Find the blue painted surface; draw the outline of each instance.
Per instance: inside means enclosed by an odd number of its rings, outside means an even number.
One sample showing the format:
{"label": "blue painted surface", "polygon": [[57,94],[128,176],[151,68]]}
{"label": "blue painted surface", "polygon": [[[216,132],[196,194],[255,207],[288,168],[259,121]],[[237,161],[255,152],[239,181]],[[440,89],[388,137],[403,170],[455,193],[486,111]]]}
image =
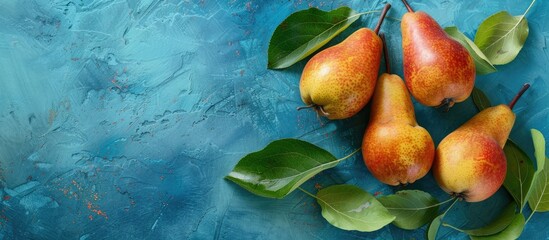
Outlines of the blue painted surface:
{"label": "blue painted surface", "polygon": [[[255,196],[223,179],[240,158],[276,139],[292,137],[310,141],[341,157],[360,146],[368,113],[367,109],[351,119],[321,123],[311,111],[294,111],[301,103],[298,87],[299,77],[305,61],[283,71],[266,70],[269,38],[277,25],[292,12],[312,7],[328,10],[347,5],[358,11],[379,10],[386,1],[241,1],[235,0],[167,1],[153,0],[133,1],[48,1],[0,1],[0,166],[1,170],[0,239],[365,239],[424,239],[425,228],[411,232],[388,226],[374,233],[343,231],[331,226],[321,217],[319,207],[311,198],[297,191],[280,201]],[[523,50],[513,63],[498,67],[499,72],[478,77],[476,85],[487,93],[493,103],[507,103],[525,81],[533,84],[516,108],[517,120],[511,136],[529,155],[533,152],[528,129],[537,128],[549,137],[548,113],[549,54],[547,48],[549,33],[549,2],[539,0],[528,15],[530,34]],[[411,2],[415,9],[427,11],[443,26],[457,25],[466,35],[472,37],[481,21],[497,11],[506,10],[515,16],[523,13],[530,1],[412,1]],[[359,154],[333,169],[323,172],[303,185],[310,191],[315,191],[314,185],[355,184],[372,193],[391,194],[396,189],[381,184],[367,172]],[[417,121],[429,130],[437,143],[447,134],[476,113],[472,101],[468,100],[445,113],[416,104]],[[460,203],[448,214],[447,221],[459,227],[477,226],[490,221],[510,199],[503,189],[486,202],[474,204]],[[388,33],[394,71],[402,76],[400,42],[399,19],[406,9],[396,0],[381,31]],[[521,239],[549,239],[548,213],[538,213],[527,225]],[[435,184],[430,175],[407,188],[428,190],[440,200],[449,198]],[[341,40],[360,27],[374,27],[378,14],[364,16],[330,44]],[[439,238],[465,240],[466,236],[442,227]]]}

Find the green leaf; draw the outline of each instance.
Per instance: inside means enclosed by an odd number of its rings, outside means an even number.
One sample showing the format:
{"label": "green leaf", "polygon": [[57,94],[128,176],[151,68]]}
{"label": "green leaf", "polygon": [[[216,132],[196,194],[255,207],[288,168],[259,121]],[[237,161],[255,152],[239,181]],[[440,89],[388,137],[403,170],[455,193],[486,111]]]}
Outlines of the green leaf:
{"label": "green leaf", "polygon": [[336,159],[332,154],[321,148],[307,142],[295,139],[283,139],[274,141],[258,152],[251,153],[240,160],[226,178],[232,181],[251,192],[261,196],[273,198],[282,198],[297,188],[304,182],[323,170],[328,169],[333,167],[346,158]]}
{"label": "green leaf", "polygon": [[512,202],[507,205],[505,209],[503,209],[500,215],[493,221],[489,224],[483,227],[475,229],[467,230],[462,230],[467,234],[471,236],[484,236],[493,235],[501,232],[508,227],[515,218],[516,203]]}
{"label": "green leaf", "polygon": [[479,111],[481,111],[491,106],[490,100],[488,98],[481,90],[475,87],[474,88],[472,94],[472,98],[475,105]]}
{"label": "green leaf", "polygon": [[313,8],[296,12],[287,17],[275,30],[270,40],[268,52],[268,68],[273,69],[279,69],[288,67],[308,56],[324,45],[358,19],[361,14],[357,13],[348,7],[342,7],[328,12]]}
{"label": "green leaf", "polygon": [[535,129],[531,129],[531,133],[532,135],[535,152],[535,157],[537,162],[537,166],[538,172],[539,170],[544,168],[544,161],[546,157],[545,148],[545,140],[543,135],[540,131]]}
{"label": "green leaf", "polygon": [[400,228],[410,230],[416,229],[433,220],[437,216],[438,210],[438,201],[429,194],[425,192],[417,190],[403,190],[391,195],[381,197],[378,199],[389,211],[393,215],[397,217],[393,222],[394,225]]}
{"label": "green leaf", "polygon": [[451,27],[446,27],[444,30],[447,34],[466,48],[472,57],[475,63],[476,73],[481,75],[491,73],[498,70],[493,66],[489,60],[484,54],[476,45],[476,44],[461,32],[459,31],[457,27],[453,26]]}
{"label": "green leaf", "polygon": [[549,161],[545,155],[545,140],[542,134],[538,130],[532,129],[532,135],[534,143],[536,160],[537,160],[537,169],[533,177],[532,185],[527,195],[528,203],[533,212],[544,212],[549,211],[549,164],[546,162]]}
{"label": "green leaf", "polygon": [[493,65],[501,65],[509,63],[516,57],[523,46],[528,36],[529,30],[527,21],[523,15],[517,16],[511,16],[507,11],[502,11],[489,17],[480,24],[475,37],[474,42],[486,56]]}
{"label": "green leaf", "polygon": [[430,224],[428,228],[427,237],[428,240],[435,240],[439,229],[442,223],[442,218],[444,217],[445,213],[436,217]]}
{"label": "green leaf", "polygon": [[354,230],[366,232],[370,232],[375,231],[391,223],[395,218],[384,206],[369,193],[353,185],[336,185],[320,190],[317,194],[317,201],[322,209],[322,216],[331,224],[339,228],[346,230]]}
{"label": "green leaf", "polygon": [[513,240],[518,238],[521,234],[524,228],[525,224],[525,220],[524,216],[520,213],[519,213],[514,216],[514,217],[509,225],[502,231],[496,234],[487,236],[471,236],[471,240]]}
{"label": "green leaf", "polygon": [[509,139],[503,149],[507,160],[507,171],[505,180],[503,185],[512,196],[515,201],[519,206],[519,209],[522,209],[526,203],[526,194],[530,188],[535,170],[532,161],[528,156],[519,146]]}

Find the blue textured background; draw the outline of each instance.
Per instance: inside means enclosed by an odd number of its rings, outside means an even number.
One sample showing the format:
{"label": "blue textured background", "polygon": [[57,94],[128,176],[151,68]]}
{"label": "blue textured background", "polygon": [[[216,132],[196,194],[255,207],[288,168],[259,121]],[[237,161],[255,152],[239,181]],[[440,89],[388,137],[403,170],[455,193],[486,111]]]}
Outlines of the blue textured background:
{"label": "blue textured background", "polygon": [[[374,233],[343,231],[331,226],[321,217],[319,207],[313,199],[298,191],[281,200],[257,197],[223,179],[240,158],[276,139],[291,137],[310,141],[341,157],[360,146],[368,109],[348,120],[321,123],[312,111],[294,111],[301,103],[298,87],[299,77],[305,61],[282,71],[266,70],[269,38],[277,25],[292,12],[312,7],[330,10],[346,4],[357,11],[380,9],[386,1],[264,1],[212,0],[190,1],[133,0],[121,1],[50,1],[22,0],[0,2],[0,229],[0,238],[7,239],[397,239],[423,239],[426,228],[411,232],[388,226]],[[533,84],[515,109],[517,120],[511,136],[531,157],[533,150],[529,130],[536,127],[549,137],[548,121],[549,57],[547,46],[549,35],[549,1],[539,0],[528,14],[530,34],[523,50],[512,63],[498,67],[499,72],[478,77],[475,85],[487,93],[493,103],[507,103],[525,81]],[[503,0],[499,1],[410,1],[414,9],[427,11],[443,26],[456,25],[471,38],[481,21],[497,11],[506,10],[515,16],[523,13],[530,1]],[[388,194],[398,190],[378,183],[367,171],[359,153],[333,169],[323,172],[305,184],[306,189],[315,193],[314,185],[355,184],[372,193]],[[430,131],[436,143],[477,112],[471,101],[467,100],[446,113],[416,104],[417,120]],[[493,218],[510,199],[503,189],[486,202],[474,204],[460,203],[448,214],[447,221],[459,227],[479,226]],[[394,71],[402,75],[400,19],[405,10],[398,0],[392,0],[393,7],[381,30],[388,34]],[[549,239],[548,213],[538,213],[532,218],[522,235],[522,239]],[[448,198],[429,176],[406,188],[428,190],[441,201]],[[334,44],[360,27],[374,27],[378,13],[363,17],[329,44]],[[442,227],[439,238],[463,239],[467,236]]]}

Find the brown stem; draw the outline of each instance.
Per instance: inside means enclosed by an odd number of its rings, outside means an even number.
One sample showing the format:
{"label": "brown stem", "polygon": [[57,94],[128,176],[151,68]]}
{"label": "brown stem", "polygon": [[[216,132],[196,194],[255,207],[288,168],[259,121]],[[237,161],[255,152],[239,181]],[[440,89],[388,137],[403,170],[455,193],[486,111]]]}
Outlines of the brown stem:
{"label": "brown stem", "polygon": [[317,111],[319,111],[325,116],[329,116],[330,114],[325,111],[323,107],[324,106],[317,106]]}
{"label": "brown stem", "polygon": [[446,98],[442,100],[442,102],[438,105],[434,107],[437,108],[444,108],[444,111],[447,112],[449,111],[451,107],[455,104],[455,100],[454,102],[453,98]]}
{"label": "brown stem", "polygon": [[297,107],[296,110],[299,111],[303,109],[311,108],[315,108],[318,106],[315,104],[309,104],[311,105],[301,106]]}
{"label": "brown stem", "polygon": [[407,9],[409,13],[410,12],[413,13],[414,11],[411,7],[406,0],[402,0],[402,1]]}
{"label": "brown stem", "polygon": [[509,108],[512,109],[516,103],[524,93],[530,86],[530,84],[529,83],[525,83],[520,90],[515,96],[511,102],[509,104]]}
{"label": "brown stem", "polygon": [[299,111],[303,109],[313,108],[318,113],[320,113],[325,116],[329,116],[330,114],[325,111],[323,107],[323,106],[318,105],[313,103],[313,104],[308,105],[304,106],[297,107],[296,109]]}
{"label": "brown stem", "polygon": [[391,7],[391,6],[388,2],[384,7],[381,13],[380,19],[379,20],[375,28],[374,27],[374,31],[377,35],[379,32],[379,30],[388,11]]}
{"label": "brown stem", "polygon": [[458,193],[454,192],[453,191],[450,195],[455,198],[456,198],[461,201],[466,200],[467,196],[465,192]]}
{"label": "brown stem", "polygon": [[385,71],[386,73],[391,74],[390,60],[389,57],[387,46],[386,42],[385,35],[384,33],[380,33],[379,35],[382,41],[383,45],[383,49],[385,61],[386,70]]}

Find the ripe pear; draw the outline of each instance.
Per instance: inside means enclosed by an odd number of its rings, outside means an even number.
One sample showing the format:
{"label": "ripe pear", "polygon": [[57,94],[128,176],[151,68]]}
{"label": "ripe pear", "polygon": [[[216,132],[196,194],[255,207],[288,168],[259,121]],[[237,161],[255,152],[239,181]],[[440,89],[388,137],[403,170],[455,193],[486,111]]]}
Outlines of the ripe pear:
{"label": "ripe pear", "polygon": [[515,103],[530,85],[526,84],[508,106],[503,104],[487,108],[480,112],[442,140],[437,148],[435,160],[433,164],[433,173],[436,181],[442,189],[453,196],[463,199],[469,202],[477,202],[485,200],[494,194],[502,185],[506,176],[507,166],[506,158],[503,149],[513,126],[516,117],[512,110]]}
{"label": "ripe pear", "polygon": [[378,74],[380,63],[382,45],[381,40],[377,34],[385,16],[390,7],[390,4],[386,4],[379,21],[374,31],[366,28],[362,28],[356,31],[340,43],[321,51],[310,59],[304,68],[300,81],[300,92],[302,100],[307,106],[315,109],[319,115],[325,116],[329,119],[341,119],[348,118],[356,114],[369,102],[374,90]]}
{"label": "ripe pear", "polygon": [[417,101],[426,106],[443,107],[447,110],[453,106],[455,102],[461,102],[468,98],[473,90],[475,79],[475,65],[473,59],[465,47],[447,35],[438,23],[430,16],[424,12],[414,12],[405,0],[402,0],[408,10],[402,18],[401,25],[403,54],[404,76],[408,89]]}
{"label": "ripe pear", "polygon": [[[372,101],[370,119],[363,138],[362,151],[365,164],[374,177],[386,184],[394,186],[404,184],[412,183],[426,175],[432,166],[435,153],[435,149],[433,141],[427,130],[417,124],[410,95],[402,79],[396,74],[383,73],[378,80]],[[385,52],[386,72],[390,71],[387,49]]]}

